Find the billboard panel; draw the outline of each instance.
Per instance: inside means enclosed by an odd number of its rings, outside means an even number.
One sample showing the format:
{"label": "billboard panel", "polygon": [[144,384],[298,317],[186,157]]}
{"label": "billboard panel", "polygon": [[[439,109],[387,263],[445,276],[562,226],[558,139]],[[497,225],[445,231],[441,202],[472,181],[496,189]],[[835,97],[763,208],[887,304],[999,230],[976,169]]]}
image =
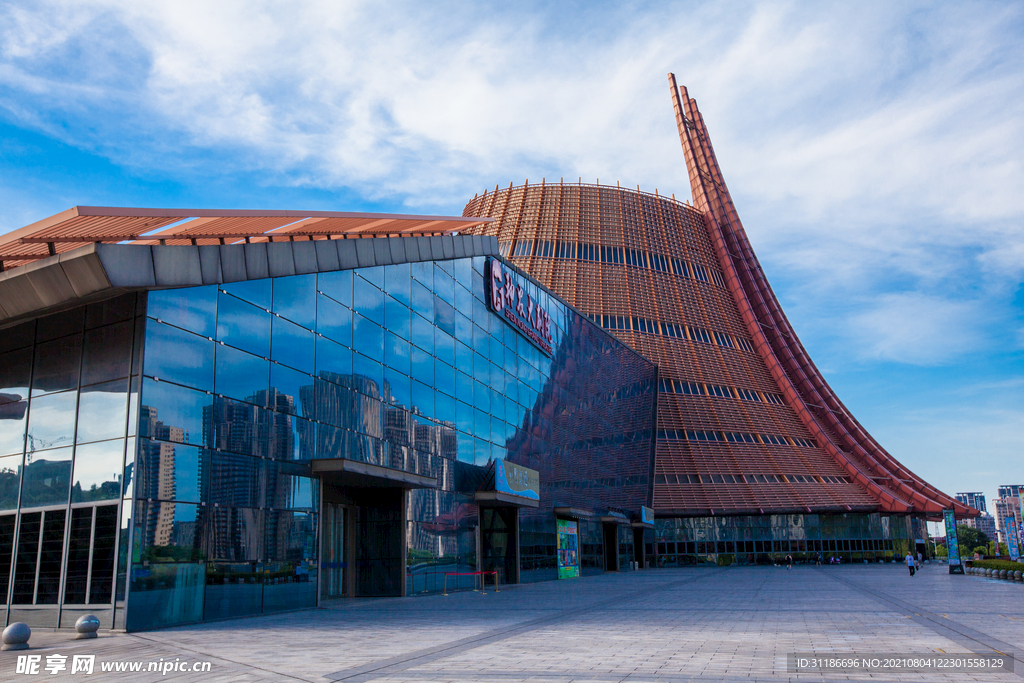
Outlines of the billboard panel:
{"label": "billboard panel", "polygon": [[580,576],[579,561],[578,532],[578,522],[569,520],[557,519],[558,578],[574,578]]}
{"label": "billboard panel", "polygon": [[945,525],[947,553],[948,553],[949,573],[963,573],[963,569],[960,558],[954,513],[953,509],[944,509],[942,513]]}

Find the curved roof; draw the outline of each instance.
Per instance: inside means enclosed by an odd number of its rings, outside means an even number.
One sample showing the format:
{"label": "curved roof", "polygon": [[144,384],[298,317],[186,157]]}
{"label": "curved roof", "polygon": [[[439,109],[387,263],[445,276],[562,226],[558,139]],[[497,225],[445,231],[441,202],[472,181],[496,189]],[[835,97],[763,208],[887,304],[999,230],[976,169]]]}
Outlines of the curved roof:
{"label": "curved roof", "polygon": [[77,206],[58,214],[0,236],[0,271],[23,265],[80,247],[85,243],[118,243],[182,245],[205,245],[327,239],[370,236],[427,235],[451,234],[488,222],[489,218],[317,211],[183,209],[166,209]]}

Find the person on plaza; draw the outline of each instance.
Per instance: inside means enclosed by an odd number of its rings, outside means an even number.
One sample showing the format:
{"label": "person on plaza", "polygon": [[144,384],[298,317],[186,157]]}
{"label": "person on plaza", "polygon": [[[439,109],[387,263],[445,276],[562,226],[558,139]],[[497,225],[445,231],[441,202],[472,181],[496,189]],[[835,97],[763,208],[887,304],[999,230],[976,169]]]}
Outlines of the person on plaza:
{"label": "person on plaza", "polygon": [[923,556],[921,552],[917,552],[917,565],[920,566],[923,562]]}
{"label": "person on plaza", "polygon": [[909,574],[912,578],[915,573],[915,560],[912,554],[908,550],[905,560],[909,570]]}
{"label": "person on plaza", "polygon": [[793,560],[792,556],[788,554],[786,558],[787,570],[788,571],[792,569],[793,565]]}
{"label": "person on plaza", "polygon": [[821,553],[818,553],[816,557],[816,566],[821,566],[822,564],[822,557]]}

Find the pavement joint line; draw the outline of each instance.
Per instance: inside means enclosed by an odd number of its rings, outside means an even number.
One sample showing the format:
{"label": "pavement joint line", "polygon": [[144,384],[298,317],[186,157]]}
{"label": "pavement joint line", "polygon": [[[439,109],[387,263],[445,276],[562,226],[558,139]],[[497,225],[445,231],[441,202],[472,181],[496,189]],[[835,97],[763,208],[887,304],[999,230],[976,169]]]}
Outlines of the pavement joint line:
{"label": "pavement joint line", "polygon": [[[909,604],[889,594],[834,575],[830,575],[821,569],[815,568],[819,572],[854,589],[872,596],[879,601],[898,611],[904,612],[907,617],[937,633],[966,647],[976,654],[990,654],[994,651],[1000,654],[1011,657],[1017,664],[1024,664],[1024,660],[1015,651],[1014,646],[982,632],[976,630],[949,618]],[[971,647],[969,640],[986,648],[980,651]],[[1019,666],[1015,665],[1013,673],[1020,677],[1024,678]],[[949,632],[959,635],[961,638],[949,638]],[[943,619],[949,624],[941,623],[939,619]],[[920,608],[921,612],[914,611]]]}
{"label": "pavement joint line", "polygon": [[[146,641],[155,645],[162,646],[168,649],[177,649],[192,653],[208,659],[213,663],[225,668],[234,670],[241,674],[251,671],[256,671],[274,677],[280,677],[310,683],[317,683],[316,679],[310,679],[288,674],[254,665],[229,659],[225,657],[211,654],[176,642],[172,645],[162,640],[138,633],[124,634],[128,637]],[[235,667],[242,667],[241,669]]]}
{"label": "pavement joint line", "polygon": [[327,674],[323,677],[330,680],[360,683],[396,673],[402,672],[420,665],[515,636],[549,624],[602,608],[643,595],[648,595],[713,576],[714,571],[707,571],[701,574],[670,583],[653,589],[645,588],[638,589],[611,599],[527,621],[513,626],[497,629],[436,646],[356,667]]}

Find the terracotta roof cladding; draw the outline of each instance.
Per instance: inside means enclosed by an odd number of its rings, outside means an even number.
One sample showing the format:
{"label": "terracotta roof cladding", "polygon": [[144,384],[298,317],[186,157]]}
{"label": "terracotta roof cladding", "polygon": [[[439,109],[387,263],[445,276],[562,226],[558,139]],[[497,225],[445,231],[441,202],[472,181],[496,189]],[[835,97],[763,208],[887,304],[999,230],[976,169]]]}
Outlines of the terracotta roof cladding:
{"label": "terracotta roof cladding", "polygon": [[16,267],[79,247],[84,243],[191,244],[228,244],[236,242],[286,241],[393,235],[428,235],[451,234],[489,222],[490,218],[323,211],[185,209],[76,206],[58,214],[0,236],[0,270]]}

